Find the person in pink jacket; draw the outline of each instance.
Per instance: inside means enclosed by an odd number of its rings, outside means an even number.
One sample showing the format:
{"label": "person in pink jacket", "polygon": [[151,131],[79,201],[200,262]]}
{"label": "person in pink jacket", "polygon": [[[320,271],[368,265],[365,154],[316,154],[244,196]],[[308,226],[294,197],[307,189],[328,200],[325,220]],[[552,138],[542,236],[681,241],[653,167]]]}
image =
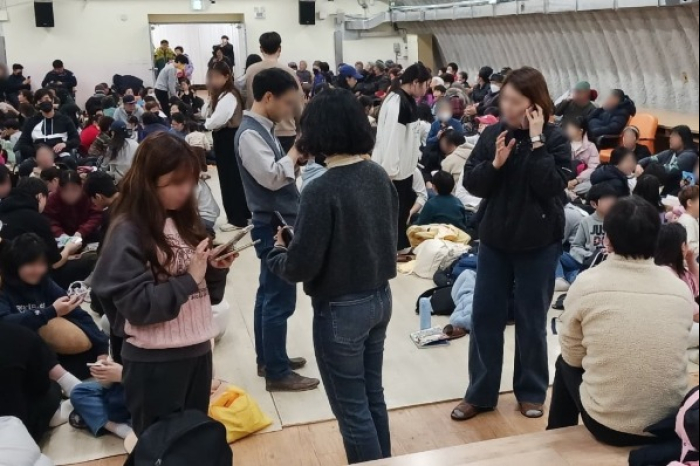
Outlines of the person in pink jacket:
{"label": "person in pink jacket", "polygon": [[588,135],[588,123],[585,118],[581,117],[566,122],[565,131],[571,141],[572,151],[572,166],[574,177],[568,184],[568,192],[571,198],[581,197],[585,197],[591,187],[590,179],[591,175],[600,164],[600,155],[596,145],[589,140]]}

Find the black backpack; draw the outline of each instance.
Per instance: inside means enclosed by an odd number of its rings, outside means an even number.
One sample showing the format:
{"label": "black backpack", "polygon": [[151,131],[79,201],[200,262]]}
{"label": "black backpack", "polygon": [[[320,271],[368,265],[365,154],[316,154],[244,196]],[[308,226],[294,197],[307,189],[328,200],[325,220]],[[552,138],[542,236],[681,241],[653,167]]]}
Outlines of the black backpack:
{"label": "black backpack", "polygon": [[124,466],[231,466],[233,459],[232,451],[226,440],[226,430],[224,426],[200,411],[190,410],[170,415],[149,427],[139,439],[134,450]]}

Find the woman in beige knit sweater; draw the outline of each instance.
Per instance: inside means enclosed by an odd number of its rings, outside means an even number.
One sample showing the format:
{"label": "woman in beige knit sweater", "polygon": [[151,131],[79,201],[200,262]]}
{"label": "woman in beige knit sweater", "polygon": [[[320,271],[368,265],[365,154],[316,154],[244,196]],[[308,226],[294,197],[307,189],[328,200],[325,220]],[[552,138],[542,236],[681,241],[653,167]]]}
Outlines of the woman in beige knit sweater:
{"label": "woman in beige knit sweater", "polygon": [[676,412],[688,390],[687,369],[687,343],[693,320],[694,301],[687,286],[669,271],[654,264],[653,259],[660,223],[656,209],[640,198],[633,197],[620,200],[605,219],[606,245],[612,254],[606,262],[580,275],[568,294],[560,337],[562,354],[558,361],[549,420],[549,429],[578,425],[580,414],[585,425],[599,441],[616,446],[632,446],[650,443],[654,440],[643,430]]}

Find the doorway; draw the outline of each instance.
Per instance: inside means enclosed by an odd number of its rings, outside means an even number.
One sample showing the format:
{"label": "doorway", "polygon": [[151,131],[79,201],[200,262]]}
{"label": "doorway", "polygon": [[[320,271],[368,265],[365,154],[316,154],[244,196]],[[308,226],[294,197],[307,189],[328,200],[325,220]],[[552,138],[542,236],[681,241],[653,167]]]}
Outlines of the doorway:
{"label": "doorway", "polygon": [[244,73],[244,65],[247,55],[245,24],[237,22],[191,23],[193,22],[160,23],[150,22],[151,51],[155,49],[163,39],[168,40],[172,49],[178,46],[182,46],[194,66],[192,78],[192,84],[199,87],[206,83],[206,75],[208,63],[212,56],[213,46],[218,45],[222,36],[225,35],[229,37],[234,49],[235,63],[234,72],[237,77]]}

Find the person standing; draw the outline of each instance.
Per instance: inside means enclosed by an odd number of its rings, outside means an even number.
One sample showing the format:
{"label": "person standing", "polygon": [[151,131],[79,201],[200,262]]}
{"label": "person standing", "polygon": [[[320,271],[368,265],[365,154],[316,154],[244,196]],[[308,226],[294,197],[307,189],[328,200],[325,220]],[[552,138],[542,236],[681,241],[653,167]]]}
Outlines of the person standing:
{"label": "person standing", "polygon": [[[259,40],[260,44],[260,48],[263,58],[261,62],[249,66],[246,71],[246,89],[247,103],[246,107],[249,111],[255,102],[253,91],[253,86],[254,80],[257,74],[262,71],[271,68],[278,68],[284,70],[289,74],[298,82],[295,71],[279,61],[282,49],[282,40],[280,36],[277,32],[269,32],[261,35]],[[279,140],[285,153],[289,152],[292,148],[297,136],[297,130],[302,108],[302,97],[301,86],[299,86],[299,91],[297,101],[293,113],[289,115],[286,119],[279,122],[275,127],[275,135]]]}
{"label": "person standing", "polygon": [[292,360],[287,356],[287,321],[294,314],[296,303],[296,287],[273,273],[268,264],[267,260],[274,246],[276,232],[271,224],[278,212],[288,225],[294,225],[298,214],[300,196],[296,184],[300,155],[295,149],[285,153],[280,142],[273,134],[275,125],[282,121],[289,121],[298,106],[299,85],[296,77],[283,69],[272,67],[256,73],[251,92],[254,102],[251,110],[245,112],[235,140],[235,152],[253,222],[252,239],[258,242],[256,251],[261,263],[261,268],[255,306],[255,336],[258,370],[258,375],[266,378],[267,391],[303,391],[315,389],[319,384],[319,380],[304,377],[292,371],[306,366],[306,360],[301,358]]}
{"label": "person standing", "polygon": [[533,68],[526,67],[512,72],[505,81],[501,96],[502,122],[486,129],[465,166],[464,186],[469,192],[484,199],[483,217],[480,224],[481,244],[474,300],[469,362],[470,385],[465,398],[452,412],[452,419],[462,422],[495,408],[498,402],[503,366],[504,331],[508,322],[509,298],[514,289],[515,296],[516,350],[514,390],[522,414],[529,418],[542,417],[549,381],[549,370],[547,346],[547,316],[554,290],[554,277],[564,238],[565,216],[561,199],[571,174],[571,145],[561,130],[548,123],[554,108],[544,76]]}
{"label": "person standing", "polygon": [[194,66],[191,59],[189,55],[185,53],[183,46],[177,46],[174,50],[176,55],[183,55],[188,58],[188,62],[184,70],[184,78],[191,81],[194,71]]}
{"label": "person standing", "polygon": [[218,62],[209,69],[207,76],[208,89],[211,96],[211,101],[203,112],[206,118],[204,125],[206,129],[213,132],[213,143],[220,183],[223,204],[228,223],[220,229],[225,232],[234,231],[247,227],[251,214],[247,204],[239,167],[235,155],[235,137],[243,117],[243,100],[234,83],[231,69],[224,62]]}
{"label": "person standing", "polygon": [[377,140],[372,158],[385,169],[394,184],[399,196],[399,211],[397,227],[398,236],[397,249],[403,255],[411,250],[406,231],[410,211],[415,202],[415,194],[412,187],[414,174],[421,152],[418,107],[415,100],[425,96],[431,76],[427,68],[420,62],[407,68],[400,79],[401,85],[397,90],[389,94],[382,105],[378,119]]}
{"label": "person standing", "polygon": [[6,80],[6,86],[5,93],[8,104],[9,102],[14,108],[19,108],[19,93],[24,90],[28,90],[31,91],[31,77],[25,77],[23,74],[24,67],[20,64],[13,64],[12,69],[12,74],[9,75]]}
{"label": "person standing", "polygon": [[160,41],[160,46],[155,50],[154,55],[154,64],[156,68],[156,75],[157,77],[160,73],[170,61],[174,60],[175,56],[175,52],[171,49],[169,45],[169,41],[165,40]]}
{"label": "person standing", "polygon": [[217,334],[212,312],[211,297],[223,293],[227,274],[235,256],[218,261],[224,250],[209,248],[210,240],[200,219],[195,198],[195,190],[199,180],[200,160],[186,142],[166,133],[160,133],[147,139],[140,147],[131,169],[121,183],[121,194],[111,210],[111,225],[92,279],[93,293],[118,334],[125,336],[121,353],[124,369],[124,385],[127,407],[132,416],[134,432],[139,436],[150,426],[166,415],[190,409],[208,412],[212,375],[212,352],[211,341]]}
{"label": "person standing", "polygon": [[178,93],[178,73],[184,70],[189,61],[186,55],[182,54],[175,57],[173,62],[166,65],[159,74],[155,86],[155,95],[160,105],[162,111],[168,116],[170,115],[170,103],[169,101],[171,97],[177,97]]}
{"label": "person standing", "polygon": [[382,372],[386,334],[392,311],[390,280],[397,275],[393,249],[396,239],[395,225],[398,212],[398,194],[383,169],[369,160],[374,140],[371,127],[362,107],[352,93],[332,88],[312,100],[302,116],[302,136],[296,146],[309,159],[326,156],[327,172],[304,190],[293,240],[289,245],[278,232],[275,248],[269,255],[268,263],[273,272],[291,282],[304,282],[305,291],[311,297],[314,310],[314,344],[316,357],[332,409],[339,423],[349,464],[391,457],[391,444],[387,409],[383,391]]}
{"label": "person standing", "polygon": [[221,42],[219,46],[222,51],[224,56],[227,57],[232,69],[232,73],[235,66],[235,57],[233,45],[230,42],[230,38],[226,35],[221,36]]}

